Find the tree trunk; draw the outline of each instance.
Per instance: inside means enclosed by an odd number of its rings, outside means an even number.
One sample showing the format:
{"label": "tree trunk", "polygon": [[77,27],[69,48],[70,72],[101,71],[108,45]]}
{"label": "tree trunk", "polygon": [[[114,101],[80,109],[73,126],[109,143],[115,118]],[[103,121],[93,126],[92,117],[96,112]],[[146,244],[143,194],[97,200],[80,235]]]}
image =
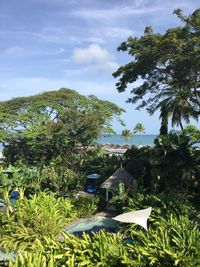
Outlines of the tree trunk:
{"label": "tree trunk", "polygon": [[183,130],[183,126],[181,120],[180,123],[179,122],[181,129],[182,130]]}
{"label": "tree trunk", "polygon": [[169,113],[165,105],[163,104],[162,108],[161,106],[161,111],[160,116],[161,120],[160,135],[167,135],[168,133],[168,121]]}

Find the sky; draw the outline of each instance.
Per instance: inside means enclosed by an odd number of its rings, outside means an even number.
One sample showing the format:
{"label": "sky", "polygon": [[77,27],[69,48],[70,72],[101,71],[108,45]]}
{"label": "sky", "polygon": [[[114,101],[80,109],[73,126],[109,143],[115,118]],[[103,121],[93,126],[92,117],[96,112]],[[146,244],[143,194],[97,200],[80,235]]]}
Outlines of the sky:
{"label": "sky", "polygon": [[[7,100],[15,97],[32,95],[47,91],[57,90],[63,87],[73,89],[84,95],[95,95],[99,98],[113,102],[125,109],[126,113],[122,116],[128,129],[132,130],[137,122],[141,122],[144,126],[147,134],[158,134],[160,126],[159,115],[155,114],[151,117],[144,111],[135,111],[135,105],[126,103],[126,99],[130,96],[128,92],[118,93],[115,86],[117,79],[113,78],[112,73],[116,71],[118,67],[131,61],[131,57],[124,52],[118,52],[117,47],[130,36],[140,37],[143,33],[146,25],[152,26],[155,32],[163,33],[169,28],[181,25],[180,21],[173,13],[174,9],[181,8],[186,15],[190,14],[196,9],[200,7],[200,0],[106,0],[0,0],[0,101]],[[114,121],[113,128],[120,133],[122,129],[118,123]]]}

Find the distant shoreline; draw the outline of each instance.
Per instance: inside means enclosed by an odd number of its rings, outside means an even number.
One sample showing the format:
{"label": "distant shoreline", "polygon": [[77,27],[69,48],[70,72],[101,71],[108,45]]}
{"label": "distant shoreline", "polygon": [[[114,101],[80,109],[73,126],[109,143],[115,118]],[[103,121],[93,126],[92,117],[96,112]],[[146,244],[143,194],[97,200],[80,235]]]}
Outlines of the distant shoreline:
{"label": "distant shoreline", "polygon": [[[97,140],[97,144],[106,145],[117,145],[122,146],[127,145],[132,146],[130,145],[143,146],[150,145],[150,146],[154,145],[154,139],[159,135],[149,135],[145,134],[141,135],[137,134],[138,135],[133,135],[133,138],[130,140],[126,140],[123,138],[122,138],[120,134],[106,135],[107,134],[103,135]],[[0,142],[0,152],[2,152],[3,148],[2,144]]]}
{"label": "distant shoreline", "polygon": [[133,135],[133,138],[130,140],[126,140],[123,138],[122,138],[120,134],[115,134],[111,135],[102,135],[97,141],[98,144],[102,144],[103,145],[107,144],[120,145],[120,146],[125,145],[134,145],[139,146],[154,145],[154,142],[155,138],[159,135],[149,135],[145,134],[141,135],[137,134],[138,135]]}

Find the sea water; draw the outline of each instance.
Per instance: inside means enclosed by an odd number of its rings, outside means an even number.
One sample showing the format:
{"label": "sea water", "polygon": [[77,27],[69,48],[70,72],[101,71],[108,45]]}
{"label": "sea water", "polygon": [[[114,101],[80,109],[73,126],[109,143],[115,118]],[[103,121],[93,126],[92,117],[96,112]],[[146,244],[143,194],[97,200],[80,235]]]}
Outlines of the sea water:
{"label": "sea water", "polygon": [[139,145],[143,146],[148,145],[153,145],[154,143],[154,141],[157,136],[158,135],[133,135],[133,136],[131,140],[125,140],[125,139],[121,137],[122,136],[118,134],[114,134],[112,135],[102,135],[97,141],[97,143],[102,144],[111,144],[120,145],[127,144],[139,146]]}
{"label": "sea water", "polygon": [[[139,146],[139,145],[143,146],[148,145],[153,145],[154,143],[154,139],[158,136],[156,135],[134,135],[131,140],[126,140],[123,138],[122,138],[120,134],[114,134],[112,135],[102,135],[97,141],[97,143],[102,144],[111,144],[120,145],[127,144]],[[1,142],[0,145],[0,153],[3,149],[3,146]]]}

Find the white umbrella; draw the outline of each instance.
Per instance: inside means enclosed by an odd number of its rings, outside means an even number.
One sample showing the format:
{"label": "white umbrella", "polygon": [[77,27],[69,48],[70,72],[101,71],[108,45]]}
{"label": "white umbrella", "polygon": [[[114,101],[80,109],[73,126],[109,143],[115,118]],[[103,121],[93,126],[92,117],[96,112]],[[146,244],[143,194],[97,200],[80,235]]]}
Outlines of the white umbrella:
{"label": "white umbrella", "polygon": [[97,179],[101,176],[98,174],[94,173],[89,175],[88,174],[87,178],[92,179]]}
{"label": "white umbrella", "polygon": [[137,224],[141,226],[147,230],[147,220],[149,217],[151,213],[152,209],[150,206],[149,208],[135,211],[133,211],[126,213],[121,214],[113,218],[115,220],[126,223],[133,223]]}

